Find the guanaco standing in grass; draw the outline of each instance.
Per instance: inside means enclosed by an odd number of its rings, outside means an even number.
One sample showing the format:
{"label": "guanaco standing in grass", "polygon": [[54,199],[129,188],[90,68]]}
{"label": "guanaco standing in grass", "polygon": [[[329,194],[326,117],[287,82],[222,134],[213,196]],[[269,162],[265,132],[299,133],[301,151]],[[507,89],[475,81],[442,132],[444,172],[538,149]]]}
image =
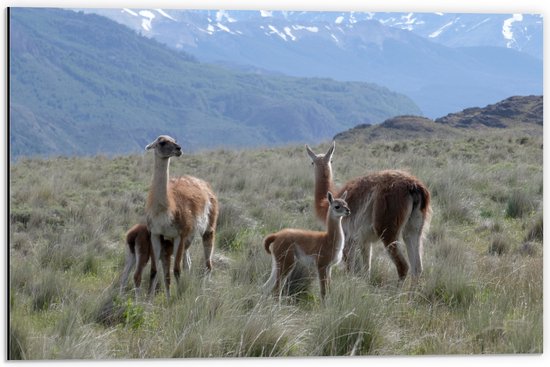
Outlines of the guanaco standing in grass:
{"label": "guanaco standing in grass", "polygon": [[[212,269],[212,256],[214,247],[216,226],[218,211],[218,201],[209,184],[203,180],[190,176],[185,176],[170,179],[169,174],[170,157],[178,157],[182,155],[181,147],[171,136],[161,135],[146,147],[146,150],[154,150],[155,154],[153,179],[147,199],[146,210],[147,226],[151,233],[151,239],[153,251],[153,257],[158,265],[161,246],[161,236],[165,239],[173,241],[174,251],[176,255],[174,266],[174,275],[178,281],[182,259],[184,259],[184,268],[190,268],[190,257],[188,251],[195,233],[199,233],[202,237],[206,269],[209,273]],[[164,268],[166,297],[170,298],[169,282],[167,282],[169,269]],[[154,276],[152,280],[150,295],[154,291],[158,277]]]}
{"label": "guanaco standing in grass", "polygon": [[284,229],[276,233],[268,235],[264,241],[265,250],[272,256],[272,271],[270,277],[263,287],[267,290],[271,289],[276,295],[280,295],[281,284],[291,272],[297,260],[316,265],[319,277],[321,298],[324,299],[331,279],[331,268],[341,261],[344,243],[344,233],[342,229],[342,218],[351,215],[346,200],[347,192],[343,193],[340,198],[333,198],[332,192],[327,192],[326,196],[329,204],[326,220],[327,228],[326,232],[297,229]]}
{"label": "guanaco standing in grass", "polygon": [[326,215],[329,205],[325,196],[327,191],[348,193],[347,200],[352,214],[343,220],[342,226],[345,234],[344,259],[349,271],[353,265],[350,252],[357,246],[361,247],[367,273],[369,275],[372,255],[372,243],[381,240],[395,265],[400,282],[404,280],[409,270],[409,266],[398,246],[401,235],[406,245],[413,280],[417,281],[423,269],[422,261],[423,241],[429,227],[432,211],[430,204],[430,193],[426,186],[414,176],[400,170],[384,170],[350,180],[337,191],[334,187],[331,164],[335,146],[334,141],[326,154],[315,154],[306,144],[306,149],[314,167],[315,181],[315,213],[321,221]]}

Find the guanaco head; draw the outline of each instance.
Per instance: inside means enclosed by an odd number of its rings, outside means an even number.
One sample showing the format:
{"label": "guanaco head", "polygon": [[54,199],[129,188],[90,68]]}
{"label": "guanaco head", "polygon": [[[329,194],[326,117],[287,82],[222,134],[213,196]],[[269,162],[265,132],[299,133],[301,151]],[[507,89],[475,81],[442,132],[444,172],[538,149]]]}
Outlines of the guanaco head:
{"label": "guanaco head", "polygon": [[181,156],[182,154],[181,146],[175,142],[177,141],[169,136],[165,135],[161,135],[151,143],[145,148],[147,150],[154,149],[156,155],[162,158],[168,158],[174,156]]}
{"label": "guanaco head", "polygon": [[308,145],[306,145],[306,150],[308,154],[312,161],[312,164],[316,170],[320,169],[323,170],[327,168],[331,169],[332,157],[334,152],[335,146],[334,140],[326,154],[318,154],[314,153]]}
{"label": "guanaco head", "polygon": [[346,201],[345,200],[347,196],[347,190],[342,194],[340,198],[334,198],[332,193],[327,191],[327,197],[329,204],[329,215],[339,217],[350,216],[351,212]]}

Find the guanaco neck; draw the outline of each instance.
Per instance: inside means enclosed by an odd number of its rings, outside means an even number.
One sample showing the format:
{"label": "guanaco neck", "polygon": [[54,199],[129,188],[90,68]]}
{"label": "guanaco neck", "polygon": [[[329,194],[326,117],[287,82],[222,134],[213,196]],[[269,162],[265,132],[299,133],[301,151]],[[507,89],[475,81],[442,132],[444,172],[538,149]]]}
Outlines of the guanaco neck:
{"label": "guanaco neck", "polygon": [[342,246],[344,239],[344,235],[341,222],[342,222],[342,216],[334,216],[329,213],[327,216],[327,236],[328,244],[334,247]]}
{"label": "guanaco neck", "polygon": [[335,193],[333,182],[331,164],[326,165],[321,167],[316,167],[315,174],[315,209],[317,217],[321,220],[327,220],[327,216],[329,205],[327,198],[327,192],[329,191]]}
{"label": "guanaco neck", "polygon": [[149,208],[154,214],[169,210],[170,206],[170,201],[168,197],[169,164],[170,158],[163,158],[155,155],[155,160],[153,176],[151,190],[149,191],[148,204]]}

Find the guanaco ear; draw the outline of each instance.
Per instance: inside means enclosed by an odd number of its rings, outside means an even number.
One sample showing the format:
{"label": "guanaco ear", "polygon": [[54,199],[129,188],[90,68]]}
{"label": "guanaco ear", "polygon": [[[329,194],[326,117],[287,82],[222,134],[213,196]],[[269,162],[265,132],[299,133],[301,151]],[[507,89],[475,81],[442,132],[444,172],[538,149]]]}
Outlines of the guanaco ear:
{"label": "guanaco ear", "polygon": [[334,199],[332,194],[329,190],[327,193],[327,197],[329,204],[333,204],[332,203]]}
{"label": "guanaco ear", "polygon": [[347,189],[340,197],[340,199],[345,200],[346,200],[348,192]]}
{"label": "guanaco ear", "polygon": [[306,143],[305,148],[306,146],[306,150],[309,156],[312,160],[315,160],[316,156],[316,155]]}
{"label": "guanaco ear", "polygon": [[331,146],[325,155],[325,159],[326,161],[330,161],[332,160],[332,156],[334,152],[335,148],[335,141],[333,141]]}

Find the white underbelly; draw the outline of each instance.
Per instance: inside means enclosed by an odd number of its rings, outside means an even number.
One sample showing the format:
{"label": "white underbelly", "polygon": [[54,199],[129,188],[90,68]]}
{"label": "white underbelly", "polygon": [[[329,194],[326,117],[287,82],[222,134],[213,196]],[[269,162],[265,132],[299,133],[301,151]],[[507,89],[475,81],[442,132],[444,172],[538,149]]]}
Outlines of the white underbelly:
{"label": "white underbelly", "polygon": [[161,235],[166,238],[172,239],[179,236],[179,232],[178,228],[174,224],[172,218],[168,213],[162,213],[153,217],[148,217],[148,226],[149,231],[153,234]]}

